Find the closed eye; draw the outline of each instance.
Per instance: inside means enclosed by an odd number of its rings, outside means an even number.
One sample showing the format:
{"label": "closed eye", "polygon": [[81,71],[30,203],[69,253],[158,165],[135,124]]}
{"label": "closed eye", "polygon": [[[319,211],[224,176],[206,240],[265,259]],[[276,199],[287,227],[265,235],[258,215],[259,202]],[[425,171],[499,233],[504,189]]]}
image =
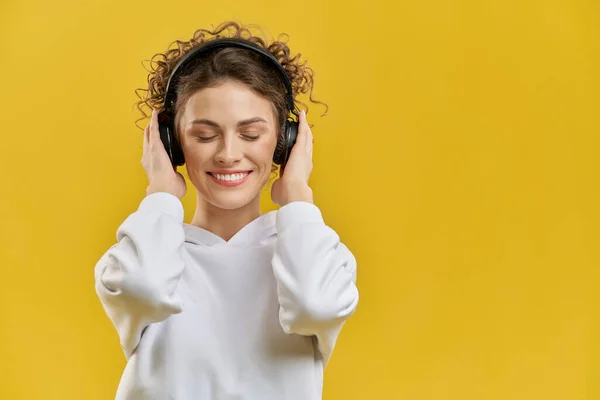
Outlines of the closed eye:
{"label": "closed eye", "polygon": [[217,135],[212,135],[214,136],[205,137],[207,136],[196,136],[196,141],[204,143],[209,142],[217,137]]}
{"label": "closed eye", "polygon": [[257,139],[261,136],[259,135],[255,135],[257,136],[244,134],[243,133],[242,137],[247,140],[252,141],[258,140]]}

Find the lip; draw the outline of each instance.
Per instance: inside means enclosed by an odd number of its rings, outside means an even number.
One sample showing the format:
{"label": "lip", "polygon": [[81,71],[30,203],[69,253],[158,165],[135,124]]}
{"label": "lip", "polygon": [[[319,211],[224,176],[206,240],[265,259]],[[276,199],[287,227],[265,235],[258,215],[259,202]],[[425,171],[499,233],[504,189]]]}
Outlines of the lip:
{"label": "lip", "polygon": [[[210,171],[206,174],[216,183],[222,186],[229,187],[234,187],[239,186],[246,182],[249,176],[251,175],[252,171],[244,170],[218,170],[214,171]],[[223,181],[216,178],[213,174],[234,174],[237,173],[248,173],[242,180],[238,181]]]}
{"label": "lip", "polygon": [[250,170],[210,170],[212,171],[208,171],[208,173],[213,174],[227,174],[244,173],[248,173],[252,171]]}

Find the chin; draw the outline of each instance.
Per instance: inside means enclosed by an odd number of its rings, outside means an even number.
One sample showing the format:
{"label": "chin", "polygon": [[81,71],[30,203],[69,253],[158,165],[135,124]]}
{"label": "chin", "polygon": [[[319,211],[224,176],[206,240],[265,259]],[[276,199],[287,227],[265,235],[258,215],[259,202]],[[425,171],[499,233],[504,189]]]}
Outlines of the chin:
{"label": "chin", "polygon": [[233,193],[229,193],[231,194],[214,195],[207,199],[209,203],[218,208],[224,210],[237,210],[249,205],[255,201],[259,194],[252,194],[242,195]]}

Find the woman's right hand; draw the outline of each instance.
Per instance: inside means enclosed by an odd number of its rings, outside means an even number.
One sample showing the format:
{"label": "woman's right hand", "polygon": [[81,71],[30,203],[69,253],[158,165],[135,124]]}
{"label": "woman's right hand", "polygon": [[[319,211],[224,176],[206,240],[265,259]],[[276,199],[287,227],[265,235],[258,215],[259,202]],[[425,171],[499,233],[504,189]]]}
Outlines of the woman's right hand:
{"label": "woman's right hand", "polygon": [[146,192],[147,195],[158,192],[167,192],[181,199],[185,195],[187,190],[185,180],[183,176],[173,168],[170,159],[160,138],[158,126],[157,111],[153,110],[150,121],[144,132],[144,141],[142,161],[142,165],[147,175],[149,182]]}

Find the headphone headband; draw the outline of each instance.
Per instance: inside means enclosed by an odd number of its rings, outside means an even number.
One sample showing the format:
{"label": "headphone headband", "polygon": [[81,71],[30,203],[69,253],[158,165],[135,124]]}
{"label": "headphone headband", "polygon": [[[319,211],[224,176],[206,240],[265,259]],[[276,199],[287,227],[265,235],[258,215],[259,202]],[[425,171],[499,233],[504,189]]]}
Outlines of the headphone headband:
{"label": "headphone headband", "polygon": [[190,50],[175,66],[171,73],[167,84],[164,105],[165,110],[174,108],[174,103],[176,96],[176,81],[181,71],[195,59],[201,55],[217,48],[228,47],[236,47],[251,50],[262,55],[278,69],[283,79],[286,90],[286,100],[289,110],[293,113],[295,108],[293,95],[292,84],[286,71],[276,58],[269,52],[258,45],[247,40],[235,38],[222,38],[208,41]]}

